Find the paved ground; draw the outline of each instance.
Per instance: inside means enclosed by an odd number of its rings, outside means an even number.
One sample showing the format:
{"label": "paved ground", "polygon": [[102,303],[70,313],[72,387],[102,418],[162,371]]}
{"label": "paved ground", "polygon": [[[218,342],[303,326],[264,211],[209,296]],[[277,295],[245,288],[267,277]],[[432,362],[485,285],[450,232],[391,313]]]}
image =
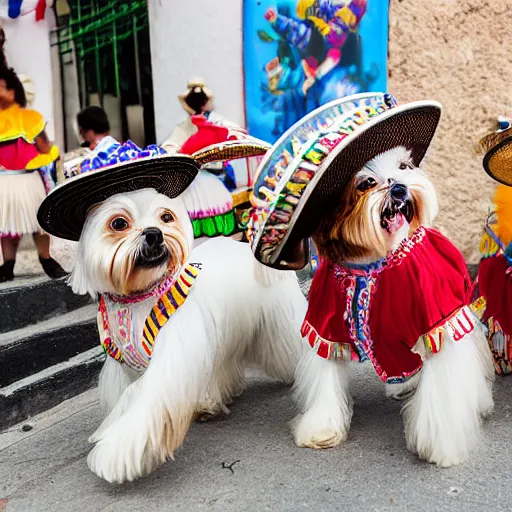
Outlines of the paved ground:
{"label": "paved ground", "polygon": [[[71,511],[89,512],[174,511],[329,511],[412,511],[416,512],[461,511],[510,511],[512,499],[511,471],[512,461],[512,378],[499,378],[496,387],[496,413],[486,422],[481,446],[470,462],[457,468],[441,469],[420,461],[406,451],[398,404],[384,398],[380,384],[369,366],[354,367],[353,393],[356,401],[351,434],[346,444],[336,449],[316,451],[295,448],[286,426],[295,412],[288,388],[257,376],[251,377],[248,391],[233,404],[231,415],[225,419],[193,426],[183,448],[177,452],[175,462],[170,461],[149,477],[131,484],[112,486],[100,480],[86,468],[87,438],[100,420],[95,390],[67,402],[35,419],[32,430],[23,433],[19,427],[0,435],[0,511],[13,512]],[[232,465],[232,471],[222,466]]]}

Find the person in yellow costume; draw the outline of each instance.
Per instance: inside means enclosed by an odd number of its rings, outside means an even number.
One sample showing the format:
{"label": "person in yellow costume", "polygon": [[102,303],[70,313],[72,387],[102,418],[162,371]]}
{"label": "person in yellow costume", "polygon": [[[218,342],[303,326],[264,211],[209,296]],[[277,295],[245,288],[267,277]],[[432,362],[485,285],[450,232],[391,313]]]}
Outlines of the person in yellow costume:
{"label": "person in yellow costume", "polygon": [[50,143],[45,132],[45,121],[40,113],[26,108],[26,95],[22,82],[13,69],[7,66],[3,49],[5,35],[0,28],[0,219],[0,239],[4,263],[0,268],[0,283],[14,279],[14,269],[19,241],[24,234],[31,234],[37,247],[40,262],[46,274],[52,278],[64,277],[65,273],[59,264],[51,258],[49,250],[50,244],[49,236],[42,231],[37,220],[37,211],[46,194],[44,182],[38,170],[53,163],[59,156],[58,149]]}

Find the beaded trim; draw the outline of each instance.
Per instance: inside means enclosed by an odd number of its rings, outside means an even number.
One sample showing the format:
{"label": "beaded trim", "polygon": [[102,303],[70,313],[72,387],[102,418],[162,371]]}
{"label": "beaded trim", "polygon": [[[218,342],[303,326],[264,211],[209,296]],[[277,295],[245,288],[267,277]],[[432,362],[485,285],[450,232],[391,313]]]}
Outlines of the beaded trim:
{"label": "beaded trim", "polygon": [[470,306],[465,306],[458,309],[444,321],[442,325],[436,327],[423,336],[424,344],[428,352],[435,354],[441,350],[445,336],[448,334],[455,342],[459,342],[474,331],[476,326],[476,322]]}
{"label": "beaded trim", "polygon": [[306,118],[302,126],[292,128],[294,133],[277,146],[275,153],[267,160],[262,163],[251,198],[252,207],[247,230],[247,235],[253,251],[258,254],[262,262],[269,264],[277,246],[281,244],[288,231],[290,221],[306,189],[327,158],[345,138],[372,118],[396,106],[396,100],[389,94],[356,98],[347,98],[324,110],[318,112],[312,119]]}
{"label": "beaded trim", "polygon": [[142,294],[135,294],[127,296],[123,296],[112,294],[105,294],[109,301],[116,303],[127,304],[132,304],[144,301],[152,297],[159,296],[168,291],[171,286],[173,285],[176,280],[175,274],[168,274],[164,276],[158,285],[150,291]]}
{"label": "beaded trim", "polygon": [[413,233],[410,237],[404,239],[398,246],[386,259],[384,266],[389,267],[397,266],[401,264],[404,258],[408,256],[410,252],[414,249],[414,247],[423,242],[426,235],[426,230],[423,226],[419,226]]}

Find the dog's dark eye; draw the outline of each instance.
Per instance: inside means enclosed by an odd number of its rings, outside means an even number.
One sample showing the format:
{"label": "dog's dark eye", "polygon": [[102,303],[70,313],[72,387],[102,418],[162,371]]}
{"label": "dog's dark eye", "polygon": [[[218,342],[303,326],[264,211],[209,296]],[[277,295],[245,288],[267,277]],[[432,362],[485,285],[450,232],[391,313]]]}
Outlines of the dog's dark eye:
{"label": "dog's dark eye", "polygon": [[401,162],[399,165],[399,169],[402,170],[411,169],[413,168],[411,164],[405,162]]}
{"label": "dog's dark eye", "polygon": [[161,215],[161,218],[162,222],[166,223],[170,223],[174,221],[174,217],[171,213],[167,212]]}
{"label": "dog's dark eye", "polygon": [[111,228],[115,231],[122,231],[128,228],[128,223],[125,218],[120,217],[119,218],[115,218],[111,223]]}
{"label": "dog's dark eye", "polygon": [[371,177],[369,177],[357,185],[357,189],[361,192],[365,192],[370,189],[374,188],[377,184],[376,180]]}

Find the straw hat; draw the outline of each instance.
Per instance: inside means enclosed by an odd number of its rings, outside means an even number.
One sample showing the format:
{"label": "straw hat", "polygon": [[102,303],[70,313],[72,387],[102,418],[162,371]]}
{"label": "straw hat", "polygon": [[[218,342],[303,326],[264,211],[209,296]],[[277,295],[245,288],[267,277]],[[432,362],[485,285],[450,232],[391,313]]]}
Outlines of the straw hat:
{"label": "straw hat", "polygon": [[[213,99],[213,92],[207,87],[206,87],[204,79],[200,77],[194,77],[189,79],[187,85],[187,91],[183,94],[178,96],[180,103],[186,112],[192,115],[197,114],[194,110],[190,108],[186,101],[187,96],[192,92],[204,92],[207,98],[209,103],[211,103]],[[211,110],[210,108],[205,110]]]}
{"label": "straw hat", "polygon": [[498,129],[484,137],[480,142],[480,148],[486,152],[483,161],[484,168],[488,175],[498,182],[505,185],[512,186],[512,123],[510,119],[503,117],[498,117]]}
{"label": "straw hat", "polygon": [[403,146],[411,150],[413,164],[419,165],[429,146],[436,130],[441,115],[441,105],[434,101],[421,101],[399,105],[391,95],[382,93],[363,93],[336,100],[323,106],[309,114],[289,129],[274,145],[262,161],[257,172],[251,201],[253,206],[247,234],[256,258],[265,265],[281,269],[300,269],[307,263],[307,256],[303,241],[313,234],[324,217],[338,207],[344,190],[364,164],[379,154],[396,147]]}

